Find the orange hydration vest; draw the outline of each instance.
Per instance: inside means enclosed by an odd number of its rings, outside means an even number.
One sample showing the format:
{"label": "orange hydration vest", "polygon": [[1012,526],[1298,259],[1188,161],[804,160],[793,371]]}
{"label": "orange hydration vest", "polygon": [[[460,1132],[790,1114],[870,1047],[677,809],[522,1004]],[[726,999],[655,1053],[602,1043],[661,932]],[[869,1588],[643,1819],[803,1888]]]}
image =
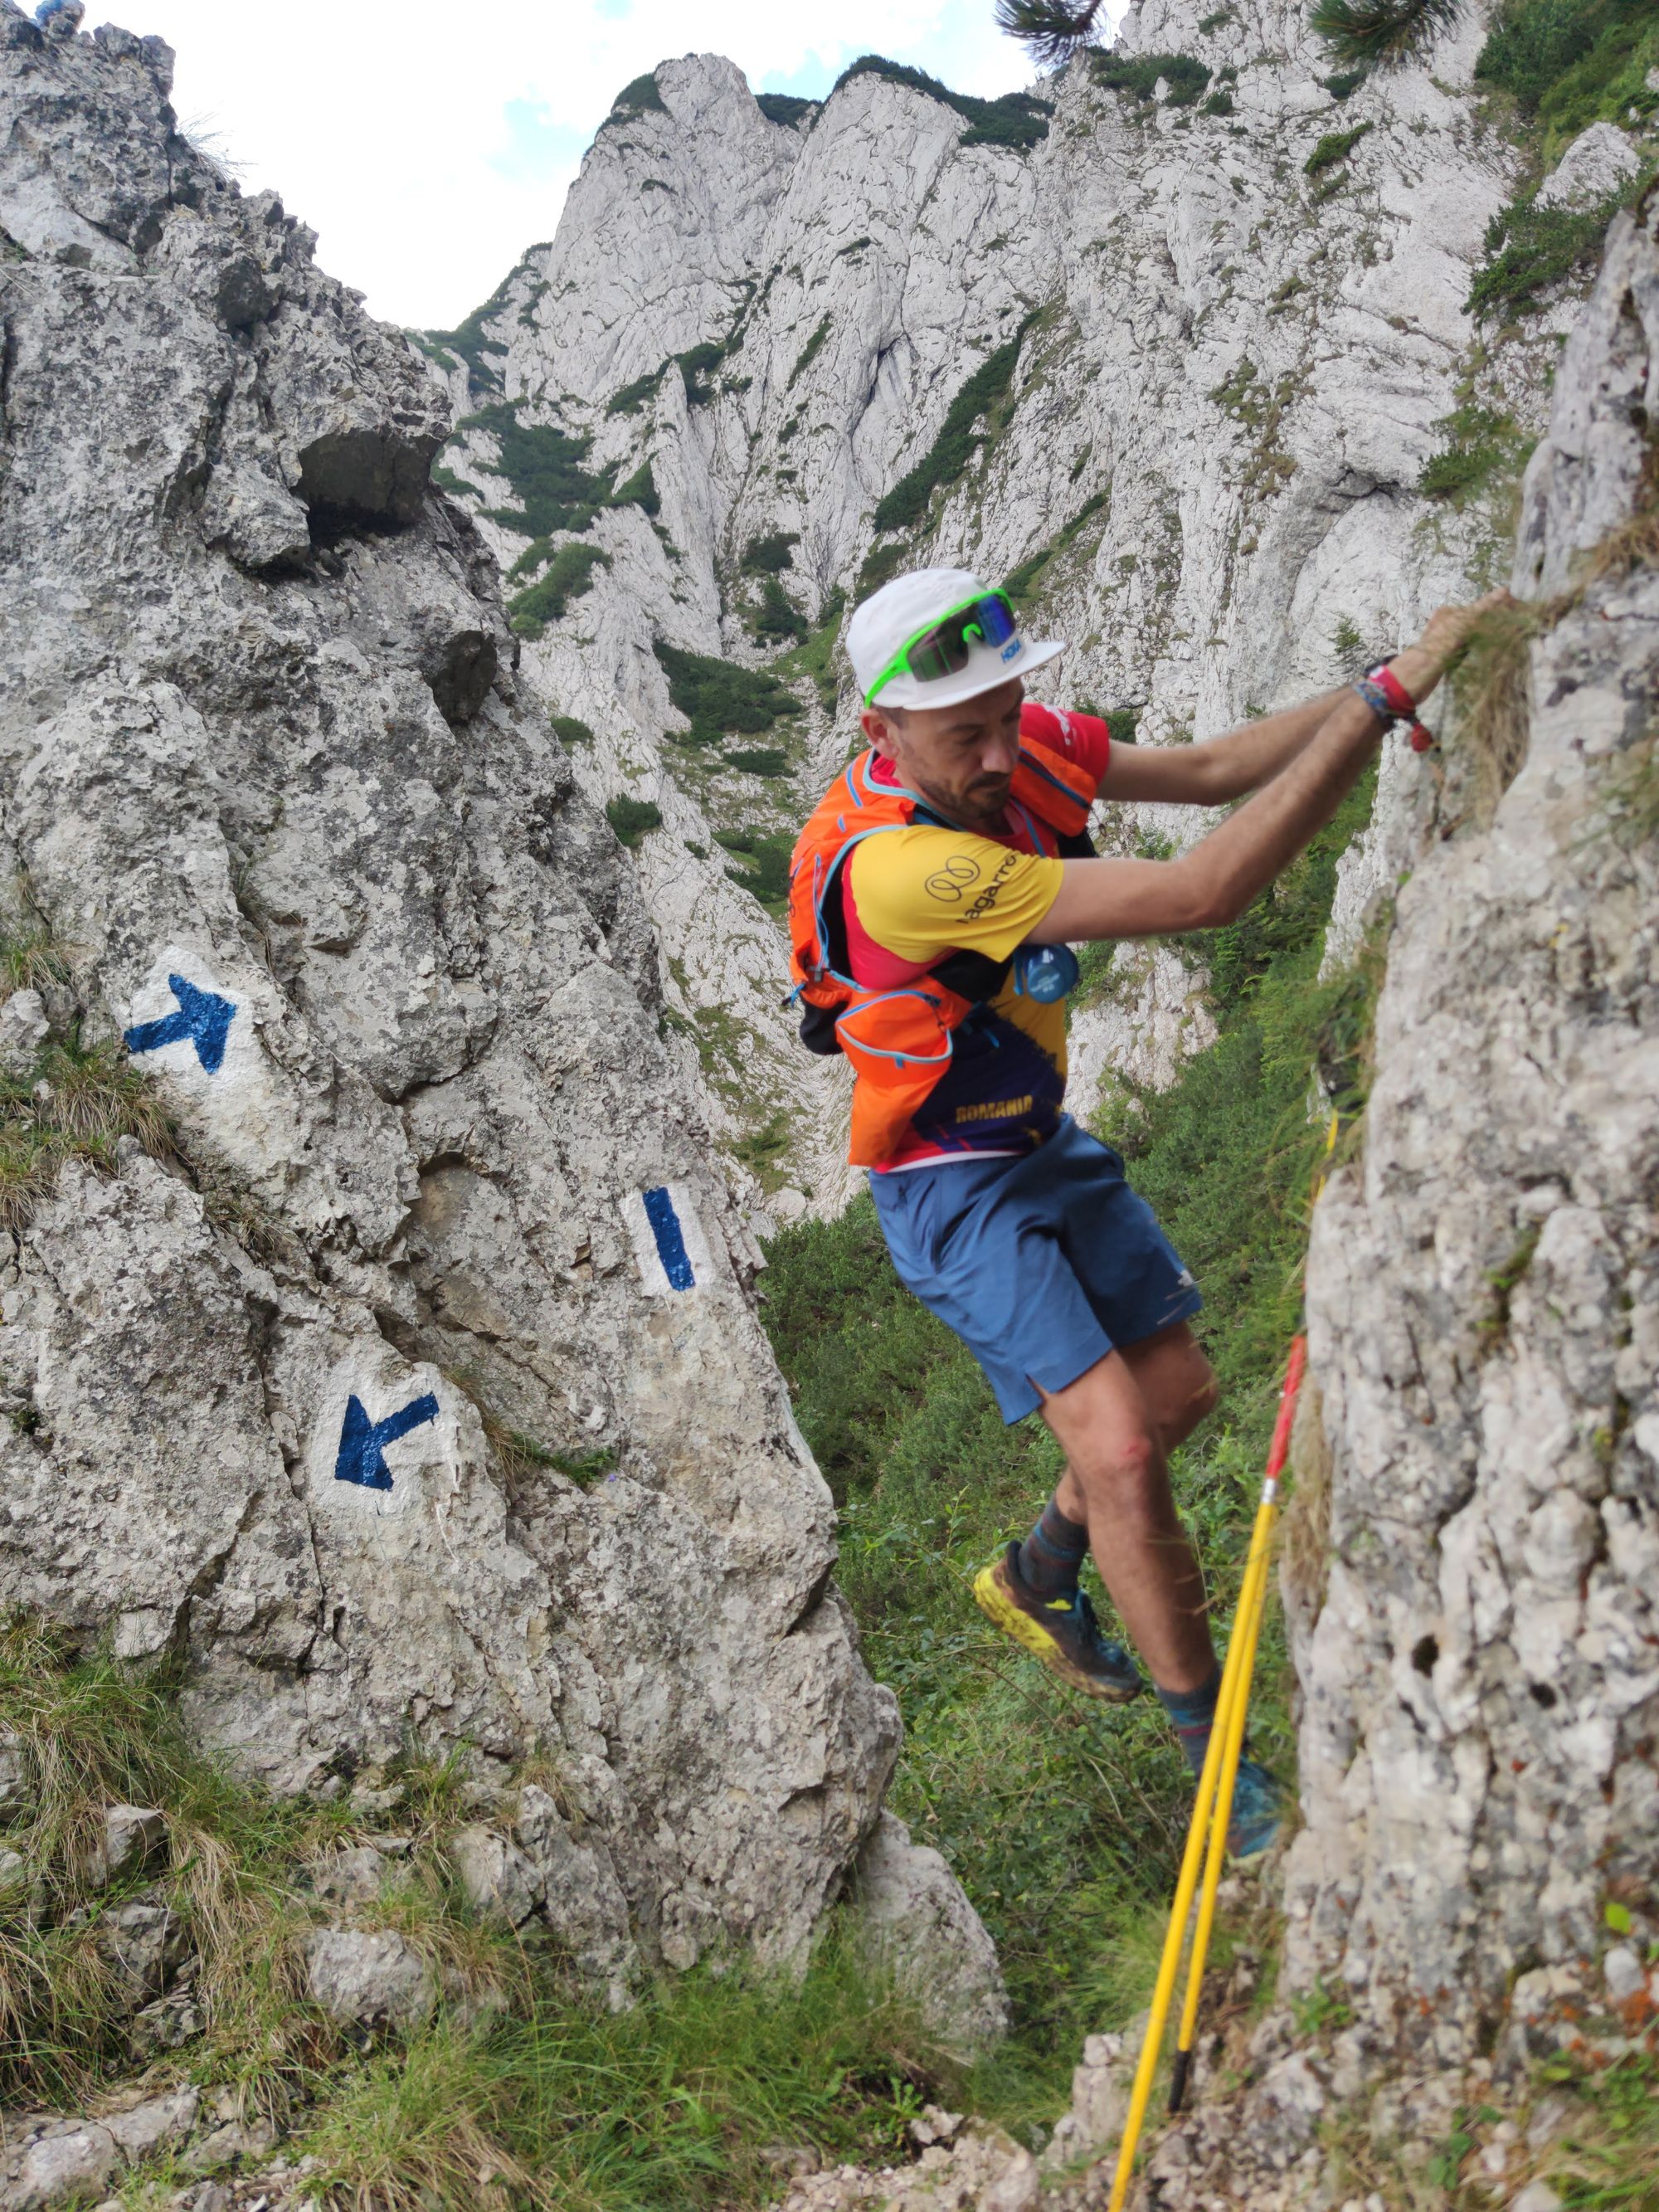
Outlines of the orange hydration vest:
{"label": "orange hydration vest", "polygon": [[[950,828],[915,792],[877,781],[871,773],[878,756],[871,750],[853,762],[832,785],[804,827],[793,853],[789,881],[792,996],[805,1004],[800,1033],[809,1050],[846,1054],[854,1074],[849,1159],[854,1165],[873,1166],[890,1158],[951,1059],[952,1034],[971,1012],[1000,992],[1011,965],[969,951],[955,951],[908,984],[898,988],[867,988],[851,977],[842,905],[842,869],[850,853],[866,837],[921,823]],[[1011,798],[1053,831],[1063,856],[1092,855],[1086,828],[1097,781],[1063,754],[1029,736],[1023,736]]]}

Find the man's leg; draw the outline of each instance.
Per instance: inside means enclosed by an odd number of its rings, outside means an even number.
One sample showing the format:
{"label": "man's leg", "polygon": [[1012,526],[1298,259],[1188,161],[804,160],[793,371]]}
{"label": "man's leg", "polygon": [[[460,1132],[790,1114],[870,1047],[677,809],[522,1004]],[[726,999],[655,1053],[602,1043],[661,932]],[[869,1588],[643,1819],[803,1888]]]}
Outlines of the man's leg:
{"label": "man's leg", "polygon": [[[1064,1391],[1043,1395],[1042,1414],[1066,1455],[1066,1468],[1048,1510],[1086,1523],[1097,1566],[1147,1667],[1191,1771],[1201,1772],[1212,1729],[1220,1680],[1210,1633],[1200,1569],[1178,1520],[1169,1484],[1166,1453],[1192,1431],[1216,1402],[1216,1379],[1184,1322],[1110,1354]],[[1272,1776],[1248,1756],[1237,1768],[1228,1844],[1236,1858],[1253,1857],[1270,1847],[1279,1830],[1280,1796]]]}
{"label": "man's leg", "polygon": [[[1067,1521],[1087,1528],[1097,1569],[1158,1688],[1176,1694],[1201,1690],[1216,1674],[1201,1573],[1175,1510],[1168,1478],[1164,1426],[1174,1441],[1187,1435],[1213,1402],[1213,1377],[1183,1325],[1142,1345],[1134,1365],[1127,1353],[1111,1352],[1060,1392],[1042,1394],[1042,1413],[1067,1460],[1054,1501]],[[1152,1403],[1135,1370],[1146,1376]]]}

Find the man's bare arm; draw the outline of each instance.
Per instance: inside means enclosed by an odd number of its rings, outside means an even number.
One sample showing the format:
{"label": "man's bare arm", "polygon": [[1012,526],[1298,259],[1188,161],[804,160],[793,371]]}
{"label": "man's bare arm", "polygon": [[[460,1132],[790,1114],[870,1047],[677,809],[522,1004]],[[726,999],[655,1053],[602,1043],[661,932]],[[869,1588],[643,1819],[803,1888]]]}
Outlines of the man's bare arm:
{"label": "man's bare arm", "polygon": [[[1313,736],[1274,779],[1180,858],[1170,862],[1115,860],[1067,860],[1055,901],[1030,939],[1046,943],[1172,934],[1218,926],[1236,919],[1333,816],[1380,740],[1382,726],[1370,708],[1352,690],[1337,694]],[[1498,592],[1465,608],[1443,607],[1431,617],[1419,641],[1389,663],[1402,685],[1419,703],[1434,689],[1448,662],[1483,614],[1509,598]]]}
{"label": "man's bare arm", "polygon": [[1301,706],[1261,718],[1212,739],[1182,745],[1113,745],[1100,795],[1108,800],[1145,801],[1210,805],[1222,805],[1267,784],[1304,750],[1343,694],[1334,690]]}

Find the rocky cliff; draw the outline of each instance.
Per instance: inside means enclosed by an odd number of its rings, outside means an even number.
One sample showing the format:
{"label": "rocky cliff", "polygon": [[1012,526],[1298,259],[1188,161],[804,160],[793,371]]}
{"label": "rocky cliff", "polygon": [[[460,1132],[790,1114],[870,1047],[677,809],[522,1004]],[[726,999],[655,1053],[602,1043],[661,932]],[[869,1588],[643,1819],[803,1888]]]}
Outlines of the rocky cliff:
{"label": "rocky cliff", "polygon": [[[614,1984],[638,1950],[684,1966],[712,1941],[795,1955],[872,1832],[899,1733],[894,1698],[869,1680],[833,1584],[834,1515],[753,1316],[747,1287],[757,1255],[711,1159],[696,1084],[667,1046],[656,954],[632,869],[576,786],[502,618],[496,569],[475,527],[428,479],[448,416],[421,360],[313,264],[311,235],[269,194],[249,199],[177,133],[165,46],[118,30],[43,32],[0,0],[0,814],[8,920],[0,1290],[0,1604],[179,1671],[196,1736],[280,1791],[375,1793],[409,1753],[458,1757],[486,1809],[533,1752],[556,1778],[525,1837],[557,1933]],[[884,1831],[882,1890],[973,1918],[945,1876]]]}
{"label": "rocky cliff", "polygon": [[[551,243],[533,247],[463,331],[425,341],[465,416],[445,462],[510,569],[528,683],[588,733],[571,756],[584,791],[656,810],[639,847],[641,886],[669,956],[668,998],[716,1081],[721,1133],[777,1183],[785,1171],[834,1196],[839,1100],[796,1054],[779,1006],[780,941],[752,892],[769,840],[778,867],[800,802],[856,736],[835,641],[843,603],[896,566],[938,556],[1014,580],[1036,624],[1073,641],[1054,696],[1138,715],[1142,738],[1179,741],[1325,684],[1473,581],[1491,554],[1491,501],[1437,501],[1419,483],[1466,387],[1475,327],[1464,304],[1487,224],[1511,191],[1519,156],[1486,115],[1470,76],[1484,28],[1473,12],[1424,67],[1372,80],[1358,102],[1286,0],[1218,9],[1147,3],[1128,14],[1118,47],[992,109],[885,64],[850,71],[822,106],[755,99],[729,62],[688,56],[628,88],[590,150]],[[1159,1081],[1208,1030],[1200,981],[1172,952],[1126,951],[1077,1039],[1081,1088],[1103,1071]],[[1542,380],[1536,340],[1509,349],[1509,405],[1535,430]],[[1356,871],[1344,908],[1351,921],[1399,858],[1382,848]],[[1180,819],[1147,817],[1119,835],[1180,837]],[[793,691],[766,699],[744,673],[763,664]],[[542,495],[556,454],[566,470],[563,507]]]}

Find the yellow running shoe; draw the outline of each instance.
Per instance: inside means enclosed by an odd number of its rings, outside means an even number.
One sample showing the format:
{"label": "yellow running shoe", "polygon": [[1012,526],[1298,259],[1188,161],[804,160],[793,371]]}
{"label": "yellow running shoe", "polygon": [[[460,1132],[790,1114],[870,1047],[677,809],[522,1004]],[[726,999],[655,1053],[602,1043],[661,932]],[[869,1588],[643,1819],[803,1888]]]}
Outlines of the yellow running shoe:
{"label": "yellow running shoe", "polygon": [[1125,1704],[1140,1693],[1146,1683],[1132,1657],[1121,1645],[1103,1637],[1090,1599],[1079,1590],[1068,1598],[1043,1599],[1027,1587],[1018,1570],[1018,1542],[1011,1542],[1002,1556],[980,1571],[973,1585],[975,1600],[992,1621],[1067,1685],[1094,1698]]}

